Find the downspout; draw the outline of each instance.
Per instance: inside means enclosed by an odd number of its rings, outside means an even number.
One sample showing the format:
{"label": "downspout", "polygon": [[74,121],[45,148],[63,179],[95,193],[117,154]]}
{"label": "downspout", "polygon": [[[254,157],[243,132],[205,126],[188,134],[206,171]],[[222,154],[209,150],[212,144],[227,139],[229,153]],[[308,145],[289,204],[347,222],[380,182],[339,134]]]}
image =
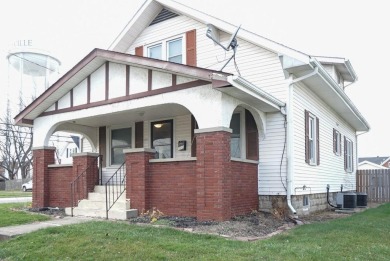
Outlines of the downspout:
{"label": "downspout", "polygon": [[[292,213],[296,215],[296,211],[292,205],[291,201],[292,189],[292,184],[294,168],[293,160],[294,158],[293,139],[294,133],[293,126],[292,122],[294,117],[293,102],[294,84],[301,81],[313,76],[318,73],[318,66],[313,71],[307,74],[296,79],[291,80],[289,84],[288,99],[286,107],[287,115],[287,173],[286,177],[287,187],[287,204]],[[292,76],[289,77],[292,79]]]}

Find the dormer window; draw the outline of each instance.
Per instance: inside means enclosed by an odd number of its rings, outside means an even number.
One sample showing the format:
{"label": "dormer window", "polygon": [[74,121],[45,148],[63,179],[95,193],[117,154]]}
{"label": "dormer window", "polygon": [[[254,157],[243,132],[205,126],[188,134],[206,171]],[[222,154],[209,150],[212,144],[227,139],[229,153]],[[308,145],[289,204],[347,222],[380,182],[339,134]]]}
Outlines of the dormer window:
{"label": "dormer window", "polygon": [[185,49],[183,46],[183,37],[178,37],[180,38],[171,39],[154,44],[151,45],[147,47],[147,54],[149,58],[164,60],[176,63],[184,63],[185,60],[183,56],[184,56],[183,50]]}

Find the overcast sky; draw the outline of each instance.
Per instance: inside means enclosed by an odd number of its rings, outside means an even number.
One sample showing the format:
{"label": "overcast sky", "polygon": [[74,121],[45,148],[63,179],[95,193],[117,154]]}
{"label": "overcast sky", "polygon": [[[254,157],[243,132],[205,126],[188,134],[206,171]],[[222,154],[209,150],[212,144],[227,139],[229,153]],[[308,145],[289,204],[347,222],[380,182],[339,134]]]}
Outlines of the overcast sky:
{"label": "overcast sky", "polygon": [[[387,78],[390,40],[388,27],[390,23],[386,1],[340,0],[315,1],[311,0],[271,0],[264,1],[242,0],[238,1],[224,0],[181,0],[184,4],[234,24],[239,25],[246,29],[300,51],[312,55],[343,57],[350,60],[359,78],[357,82],[346,88],[346,92],[370,124],[371,132],[359,136],[359,156],[390,156],[390,139],[386,113],[390,99],[390,85]],[[106,49],[142,4],[144,0],[33,0],[6,0],[0,2],[0,89],[2,93],[7,86],[7,53],[13,42],[22,39],[32,39],[35,47],[45,49],[62,62],[61,73],[65,73],[95,47]],[[1,105],[4,106],[4,95],[1,95]]]}

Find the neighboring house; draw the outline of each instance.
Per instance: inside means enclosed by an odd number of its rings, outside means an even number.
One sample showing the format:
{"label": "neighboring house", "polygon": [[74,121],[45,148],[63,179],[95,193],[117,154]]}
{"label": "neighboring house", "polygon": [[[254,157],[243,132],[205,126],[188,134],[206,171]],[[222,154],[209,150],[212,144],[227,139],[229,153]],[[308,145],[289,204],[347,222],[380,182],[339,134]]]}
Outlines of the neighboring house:
{"label": "neighboring house", "polygon": [[[390,157],[388,156],[382,157],[376,156],[378,157],[361,157],[358,159],[359,163],[359,170],[361,165],[363,166],[363,163],[366,164],[373,166],[375,168],[374,166],[377,165],[381,166],[385,168],[390,168]],[[371,163],[373,164],[368,164]]]}
{"label": "neighboring house", "polygon": [[[125,194],[132,208],[142,211],[155,207],[167,215],[193,216],[201,220],[224,220],[259,209],[270,210],[281,203],[293,213],[303,214],[327,207],[327,184],[333,197],[343,184],[344,190],[355,191],[356,183],[355,174],[357,167],[357,133],[369,131],[369,125],[344,91],[344,84],[356,82],[357,77],[349,61],[342,58],[310,56],[243,29],[238,30],[236,56],[220,71],[233,51],[227,52],[205,35],[211,30],[214,38],[226,46],[237,27],[171,0],[147,0],[107,50],[95,49],[77,64],[15,118],[18,125],[34,126],[34,159],[35,163],[33,207],[55,206],[67,207],[71,205],[69,183],[85,170],[84,193],[91,192],[98,183],[97,173],[87,168],[98,155],[103,155],[104,176],[110,168],[119,169],[124,161],[126,176]],[[55,131],[68,131],[82,134],[90,143],[92,152],[73,155],[73,167],[54,165],[53,148],[49,147],[49,138]]]}
{"label": "neighboring house", "polygon": [[374,163],[366,160],[365,161],[359,162],[358,167],[359,170],[368,169],[388,169],[388,167],[385,167]]}

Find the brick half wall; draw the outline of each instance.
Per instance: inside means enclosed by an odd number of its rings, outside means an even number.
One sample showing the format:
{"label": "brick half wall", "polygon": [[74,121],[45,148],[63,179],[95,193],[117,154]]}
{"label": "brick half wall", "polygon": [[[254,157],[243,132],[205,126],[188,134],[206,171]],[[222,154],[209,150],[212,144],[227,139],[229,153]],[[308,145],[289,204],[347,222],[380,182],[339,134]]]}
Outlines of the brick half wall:
{"label": "brick half wall", "polygon": [[70,185],[74,178],[72,174],[73,173],[73,169],[72,165],[66,165],[64,166],[58,165],[54,166],[49,166],[49,192],[50,196],[48,199],[48,207],[58,207],[62,208],[69,207],[71,202],[71,190]]}
{"label": "brick half wall", "polygon": [[258,190],[258,164],[254,163],[243,162],[235,161],[231,161],[232,185],[232,205],[231,209],[232,213],[232,216],[242,215],[250,213],[255,210],[258,210],[259,201]]}

